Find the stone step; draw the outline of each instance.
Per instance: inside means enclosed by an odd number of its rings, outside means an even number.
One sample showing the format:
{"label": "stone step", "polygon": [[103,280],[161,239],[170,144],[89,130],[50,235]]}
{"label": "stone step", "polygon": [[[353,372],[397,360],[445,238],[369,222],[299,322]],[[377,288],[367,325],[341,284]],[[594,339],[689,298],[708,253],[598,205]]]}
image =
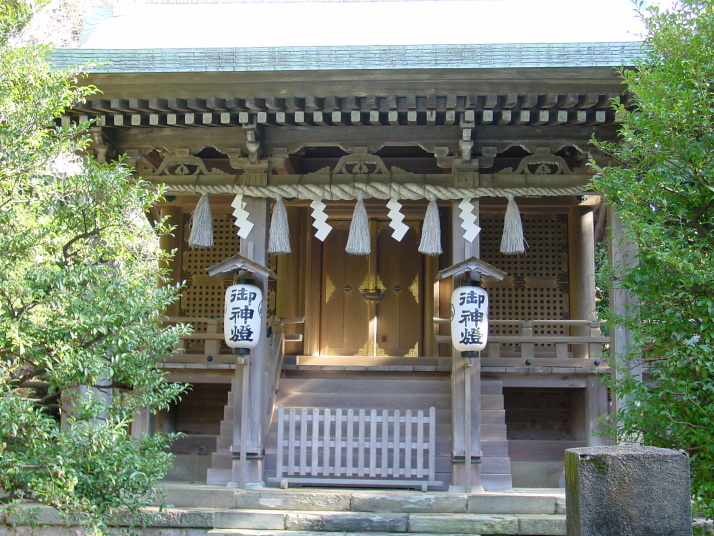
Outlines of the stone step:
{"label": "stone step", "polygon": [[469,494],[456,492],[417,492],[405,490],[361,490],[293,488],[286,490],[272,488],[250,489],[239,489],[213,486],[163,483],[167,503],[177,508],[185,507],[227,509],[234,508],[251,510],[308,511],[312,510],[346,512],[383,513],[426,513],[521,514],[544,515],[565,513],[565,499],[563,489],[525,489],[503,492]]}
{"label": "stone step", "polygon": [[324,533],[388,534],[401,533],[446,534],[450,535],[461,534],[503,535],[507,534],[536,535],[566,535],[566,524],[565,515],[503,514],[499,515],[460,513],[388,513],[296,511],[290,510],[235,510],[216,512],[213,519],[214,529],[243,529],[269,531],[284,535],[282,531]]}
{"label": "stone step", "polygon": [[[255,530],[248,529],[214,529],[206,532],[208,536],[365,536],[364,532],[332,532],[296,531]],[[380,533],[367,533],[371,536],[394,536],[394,533]],[[423,533],[409,533],[409,536],[433,536],[433,534]],[[455,534],[451,536],[480,536],[471,534]]]}

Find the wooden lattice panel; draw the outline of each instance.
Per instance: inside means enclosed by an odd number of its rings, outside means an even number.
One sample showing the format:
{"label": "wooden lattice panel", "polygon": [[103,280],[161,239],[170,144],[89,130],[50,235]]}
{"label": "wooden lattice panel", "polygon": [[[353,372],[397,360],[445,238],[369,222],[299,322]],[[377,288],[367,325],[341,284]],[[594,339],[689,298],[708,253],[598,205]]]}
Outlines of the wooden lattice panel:
{"label": "wooden lattice panel", "polygon": [[[213,226],[214,236],[214,246],[210,248],[189,248],[185,246],[183,257],[183,278],[187,285],[182,298],[182,310],[184,316],[220,318],[223,314],[225,288],[231,283],[230,279],[223,280],[207,277],[206,268],[237,254],[239,250],[239,240],[232,217],[227,216],[223,218],[214,218]],[[190,225],[187,221],[184,236],[188,237],[190,232]]]}
{"label": "wooden lattice panel", "polygon": [[[489,316],[494,320],[568,319],[568,297],[562,286],[567,286],[567,221],[565,216],[549,214],[522,214],[524,235],[528,243],[525,255],[505,255],[499,252],[503,227],[503,215],[481,214],[480,221],[481,259],[507,272],[508,278],[500,283],[488,286],[490,307]],[[540,335],[555,335],[564,334],[564,329],[553,326],[538,326],[533,333]],[[501,335],[517,335],[519,328],[493,326],[491,333]]]}

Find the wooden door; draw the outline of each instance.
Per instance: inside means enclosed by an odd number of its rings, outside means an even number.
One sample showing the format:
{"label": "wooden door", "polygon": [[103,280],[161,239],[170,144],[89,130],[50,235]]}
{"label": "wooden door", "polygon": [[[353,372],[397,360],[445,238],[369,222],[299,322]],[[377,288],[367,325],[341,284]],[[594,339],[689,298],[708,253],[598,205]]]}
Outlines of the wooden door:
{"label": "wooden door", "polygon": [[364,256],[346,254],[345,248],[349,231],[349,222],[333,222],[333,230],[323,244],[321,303],[321,355],[406,356],[420,356],[422,332],[423,257],[418,251],[417,225],[413,223],[401,242],[394,240],[388,222],[372,220],[370,224],[372,247],[372,254]]}

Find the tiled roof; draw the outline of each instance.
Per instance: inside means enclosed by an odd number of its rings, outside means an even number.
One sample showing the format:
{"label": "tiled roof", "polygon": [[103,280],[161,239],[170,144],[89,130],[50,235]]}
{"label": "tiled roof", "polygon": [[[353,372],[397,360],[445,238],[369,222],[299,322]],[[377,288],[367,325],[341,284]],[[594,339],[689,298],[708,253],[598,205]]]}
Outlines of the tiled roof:
{"label": "tiled roof", "polygon": [[98,61],[98,66],[91,69],[92,73],[128,73],[297,71],[371,70],[430,69],[489,69],[522,68],[599,67],[632,66],[634,60],[642,56],[642,44],[638,42],[596,42],[592,43],[482,44],[438,45],[290,47],[153,49],[116,49],[112,50],[76,49],[58,49],[53,52],[51,60],[59,68]]}

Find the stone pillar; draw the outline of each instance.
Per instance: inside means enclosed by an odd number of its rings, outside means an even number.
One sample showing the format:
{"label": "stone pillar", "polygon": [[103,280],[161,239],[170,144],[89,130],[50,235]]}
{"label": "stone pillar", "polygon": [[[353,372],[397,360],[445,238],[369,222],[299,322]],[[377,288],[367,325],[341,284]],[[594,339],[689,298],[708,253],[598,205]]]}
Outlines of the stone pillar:
{"label": "stone pillar", "polygon": [[567,530],[568,536],[684,536],[692,534],[689,461],[687,454],[683,451],[641,446],[619,446],[615,447],[590,447],[567,449],[565,454],[566,480]]}

